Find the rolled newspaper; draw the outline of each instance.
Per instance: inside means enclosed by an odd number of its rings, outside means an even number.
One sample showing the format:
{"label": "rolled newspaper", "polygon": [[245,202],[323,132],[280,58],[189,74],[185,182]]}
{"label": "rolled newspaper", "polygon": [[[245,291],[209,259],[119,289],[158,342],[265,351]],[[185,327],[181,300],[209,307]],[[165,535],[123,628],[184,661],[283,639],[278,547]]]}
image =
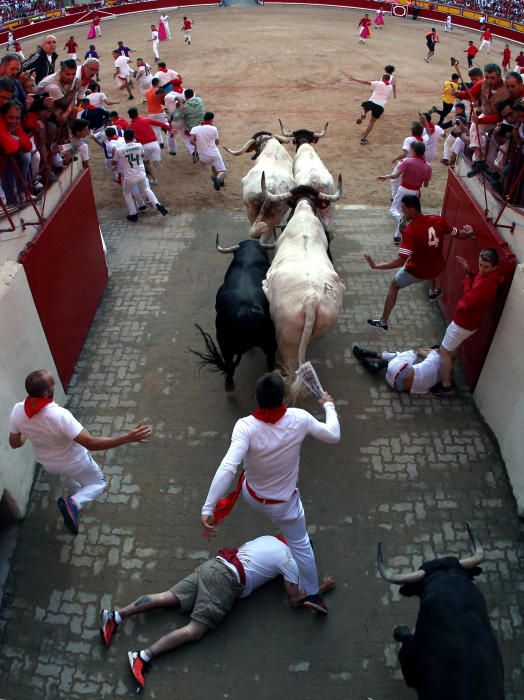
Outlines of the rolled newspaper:
{"label": "rolled newspaper", "polygon": [[323,396],[324,390],[312,365],[311,362],[307,361],[296,370],[296,374],[297,378],[304,383],[311,393],[319,399]]}

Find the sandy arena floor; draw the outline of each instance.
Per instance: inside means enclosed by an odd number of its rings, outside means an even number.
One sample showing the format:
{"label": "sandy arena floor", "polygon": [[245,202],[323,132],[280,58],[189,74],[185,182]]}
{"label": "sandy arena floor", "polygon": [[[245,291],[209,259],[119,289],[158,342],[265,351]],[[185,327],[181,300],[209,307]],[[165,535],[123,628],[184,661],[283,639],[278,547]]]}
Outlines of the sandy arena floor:
{"label": "sandy arena floor", "polygon": [[[160,44],[161,58],[183,75],[185,87],[192,87],[204,100],[205,107],[215,112],[222,145],[238,149],[256,130],[277,129],[279,116],[289,130],[304,127],[319,131],[327,120],[330,130],[317,149],[333,175],[344,174],[344,204],[386,205],[389,200],[389,184],[376,182],[376,176],[390,172],[392,158],[398,154],[418,111],[441,103],[442,82],[451,74],[449,56],[462,57],[468,38],[479,34],[456,29],[448,35],[439,27],[440,41],[433,64],[425,64],[425,35],[430,23],[386,17],[385,29],[375,32],[366,45],[358,45],[357,23],[363,13],[351,10],[295,7],[258,6],[233,8],[194,8],[188,13],[195,21],[192,46],[185,45],[180,30],[183,10],[169,12],[172,40]],[[176,159],[165,153],[157,194],[175,212],[211,207],[233,209],[242,207],[240,180],[252,164],[249,156],[234,157],[224,152],[228,172],[227,187],[218,194],[213,190],[207,167],[193,164],[181,142]],[[101,84],[109,99],[119,99],[112,76],[114,64],[110,53],[120,39],[134,50],[133,59],[142,56],[153,65],[149,25],[158,20],[159,12],[149,12],[102,22],[103,37],[94,42],[102,58]],[[395,64],[398,81],[398,99],[389,101],[384,115],[373,130],[368,147],[359,145],[360,127],[355,124],[361,102],[369,97],[371,88],[347,81],[347,75],[374,80],[379,78],[386,63]],[[116,186],[112,185],[103,168],[102,152],[92,145],[92,173],[99,207],[125,206]],[[440,206],[447,170],[437,160],[434,164],[434,179],[423,200],[428,208]],[[84,54],[87,49],[87,25],[72,31],[68,29],[57,33],[60,56],[65,58],[64,42],[73,32]],[[115,107],[124,116],[131,105],[141,105],[138,87],[134,103],[121,94],[121,104]],[[490,58],[499,62],[504,43],[496,39]],[[22,42],[26,57],[36,47],[37,39]],[[479,66],[488,58],[483,54]]]}

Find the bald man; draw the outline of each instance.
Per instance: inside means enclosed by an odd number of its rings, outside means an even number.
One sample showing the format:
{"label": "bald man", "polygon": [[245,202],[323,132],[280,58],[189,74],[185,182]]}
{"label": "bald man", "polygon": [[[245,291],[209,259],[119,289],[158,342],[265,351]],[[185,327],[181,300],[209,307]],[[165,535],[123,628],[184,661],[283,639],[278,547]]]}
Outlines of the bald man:
{"label": "bald man", "polygon": [[58,56],[56,52],[57,41],[55,36],[51,35],[45,37],[39,49],[25,60],[22,65],[22,71],[34,73],[35,77],[35,83],[37,84],[44,78],[55,73],[55,63]]}
{"label": "bald man", "polygon": [[151,427],[140,424],[126,434],[118,437],[93,437],[69,411],[53,401],[55,381],[49,370],[37,370],[30,373],[25,380],[25,387],[28,395],[24,401],[16,403],[10,415],[9,433],[9,444],[14,450],[23,446],[27,438],[31,441],[36,459],[47,472],[69,478],[74,488],[73,497],[60,497],[56,503],[63,517],[65,526],[72,534],[77,535],[79,530],[79,510],[102,494],[106,488],[106,482],[102,472],[87,450],[96,451],[110,449],[130,442],[146,442],[152,433]]}

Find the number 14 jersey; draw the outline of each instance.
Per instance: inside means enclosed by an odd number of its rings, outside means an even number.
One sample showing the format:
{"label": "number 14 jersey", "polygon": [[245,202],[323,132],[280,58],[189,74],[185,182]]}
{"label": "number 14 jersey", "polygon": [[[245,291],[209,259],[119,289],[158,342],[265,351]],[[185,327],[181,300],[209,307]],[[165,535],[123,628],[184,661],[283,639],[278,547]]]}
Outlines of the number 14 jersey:
{"label": "number 14 jersey", "polygon": [[144,150],[142,144],[135,142],[131,142],[120,146],[116,149],[113,158],[118,164],[118,170],[124,179],[136,179],[146,175],[146,173],[143,161]]}
{"label": "number 14 jersey", "polygon": [[442,254],[444,235],[457,236],[457,229],[453,227],[442,217],[420,214],[403,231],[401,244],[399,250],[399,256],[403,258],[409,258],[405,264],[405,270],[418,279],[433,279],[441,273],[446,263]]}

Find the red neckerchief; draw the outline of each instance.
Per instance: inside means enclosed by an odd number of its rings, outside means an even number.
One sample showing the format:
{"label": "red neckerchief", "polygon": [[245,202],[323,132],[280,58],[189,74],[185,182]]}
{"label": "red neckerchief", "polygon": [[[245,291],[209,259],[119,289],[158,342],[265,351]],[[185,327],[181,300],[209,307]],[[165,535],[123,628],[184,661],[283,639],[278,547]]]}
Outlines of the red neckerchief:
{"label": "red neckerchief", "polygon": [[24,410],[26,414],[30,419],[39,413],[44,407],[53,402],[54,398],[44,398],[32,397],[28,396],[24,402]]}
{"label": "red neckerchief", "polygon": [[274,535],[275,538],[280,541],[286,545],[287,545],[287,542],[284,536],[280,531],[277,535]]}
{"label": "red neckerchief", "polygon": [[213,122],[209,120],[204,120],[200,122],[200,125],[213,125]]}
{"label": "red neckerchief", "polygon": [[280,420],[286,412],[287,408],[283,404],[275,408],[264,408],[258,407],[252,412],[253,417],[266,423],[274,424]]}
{"label": "red neckerchief", "polygon": [[84,107],[85,110],[93,110],[97,109],[94,105],[90,104]]}
{"label": "red neckerchief", "polygon": [[246,576],[244,567],[237,555],[239,550],[236,548],[223,548],[219,550],[218,555],[219,556],[234,566],[238,573],[240,582],[244,587],[246,584]]}
{"label": "red neckerchief", "polygon": [[414,137],[417,141],[422,142],[423,142],[423,137],[419,136],[416,136]]}
{"label": "red neckerchief", "polygon": [[166,68],[160,68],[158,69],[160,73],[161,72],[167,73],[168,71],[168,69]]}
{"label": "red neckerchief", "polygon": [[89,78],[85,78],[84,75],[84,66],[82,66],[81,69],[81,75],[80,77],[82,86],[88,85],[91,81],[91,79]]}

